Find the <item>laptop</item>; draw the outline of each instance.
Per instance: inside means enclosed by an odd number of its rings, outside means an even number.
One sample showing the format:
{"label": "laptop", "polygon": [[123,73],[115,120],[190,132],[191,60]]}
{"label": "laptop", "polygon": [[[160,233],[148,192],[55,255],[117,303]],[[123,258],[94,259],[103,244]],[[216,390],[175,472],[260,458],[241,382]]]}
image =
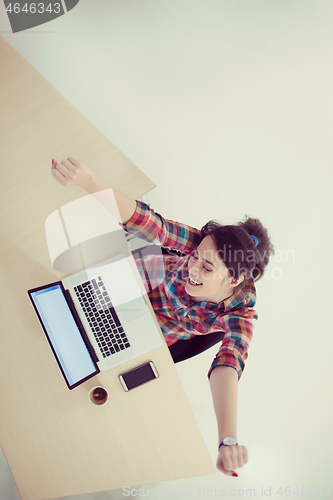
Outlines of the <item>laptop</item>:
{"label": "laptop", "polygon": [[69,389],[73,389],[100,372],[107,370],[162,346],[163,341],[160,332],[142,295],[141,290],[133,273],[128,259],[123,253],[105,262],[75,274],[57,282],[51,283],[29,290],[28,294],[55,357]]}

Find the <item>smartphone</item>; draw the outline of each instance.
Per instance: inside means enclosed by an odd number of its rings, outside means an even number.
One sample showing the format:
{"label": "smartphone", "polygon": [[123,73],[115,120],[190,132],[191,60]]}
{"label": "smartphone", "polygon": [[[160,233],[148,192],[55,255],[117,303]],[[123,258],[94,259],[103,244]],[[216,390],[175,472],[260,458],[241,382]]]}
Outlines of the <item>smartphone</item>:
{"label": "smartphone", "polygon": [[158,377],[158,374],[153,362],[148,362],[123,374],[119,376],[120,381],[125,391],[128,391],[134,388]]}

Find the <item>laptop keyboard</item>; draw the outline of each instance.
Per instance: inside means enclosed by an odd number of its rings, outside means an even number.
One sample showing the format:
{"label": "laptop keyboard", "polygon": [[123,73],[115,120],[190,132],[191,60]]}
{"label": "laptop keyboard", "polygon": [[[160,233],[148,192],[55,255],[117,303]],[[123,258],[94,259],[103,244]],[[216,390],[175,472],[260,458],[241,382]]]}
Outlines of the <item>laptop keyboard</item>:
{"label": "laptop keyboard", "polygon": [[113,306],[104,284],[100,276],[74,287],[74,290],[93,333],[104,358],[130,347],[130,345],[123,328]]}

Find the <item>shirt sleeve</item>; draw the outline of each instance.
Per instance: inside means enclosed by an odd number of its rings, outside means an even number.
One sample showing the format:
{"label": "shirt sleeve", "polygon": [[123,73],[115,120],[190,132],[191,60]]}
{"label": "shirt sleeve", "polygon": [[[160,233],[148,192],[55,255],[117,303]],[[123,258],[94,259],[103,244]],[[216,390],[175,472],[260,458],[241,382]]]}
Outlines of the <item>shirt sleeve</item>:
{"label": "shirt sleeve", "polygon": [[215,357],[208,373],[208,378],[210,377],[212,370],[218,366],[229,366],[234,368],[237,372],[239,381],[240,379],[245,367],[244,361],[247,359],[249,346],[252,339],[253,329],[253,320],[242,317],[233,314],[231,315],[227,315],[224,322],[224,330],[226,334],[223,339],[219,350]]}
{"label": "shirt sleeve", "polygon": [[147,241],[161,246],[167,248],[175,250],[185,254],[193,251],[197,247],[201,240],[201,236],[200,230],[196,229],[184,224],[163,218],[160,214],[154,212],[146,203],[136,200],[136,209],[130,220],[126,224],[119,223],[122,228],[127,232]]}

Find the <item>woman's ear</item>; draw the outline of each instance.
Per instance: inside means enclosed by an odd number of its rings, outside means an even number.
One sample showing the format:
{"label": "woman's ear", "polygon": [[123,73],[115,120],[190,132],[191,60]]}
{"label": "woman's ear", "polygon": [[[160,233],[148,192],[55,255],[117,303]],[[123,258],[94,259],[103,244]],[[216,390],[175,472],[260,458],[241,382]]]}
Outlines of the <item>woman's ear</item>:
{"label": "woman's ear", "polygon": [[234,287],[235,287],[240,284],[240,283],[244,281],[244,275],[240,275],[240,277],[238,279],[234,278],[230,281],[230,285]]}

